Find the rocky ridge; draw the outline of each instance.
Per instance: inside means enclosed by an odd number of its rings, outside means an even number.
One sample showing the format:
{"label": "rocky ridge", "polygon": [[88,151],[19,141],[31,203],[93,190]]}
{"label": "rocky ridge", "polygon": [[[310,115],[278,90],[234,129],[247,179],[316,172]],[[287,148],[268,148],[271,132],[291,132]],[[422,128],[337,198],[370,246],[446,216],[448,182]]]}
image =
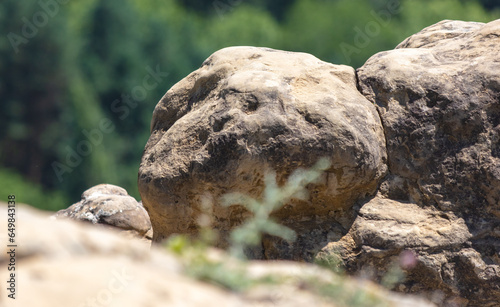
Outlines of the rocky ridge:
{"label": "rocky ridge", "polygon": [[263,189],[265,173],[274,170],[281,184],[292,171],[300,167],[309,167],[318,159],[325,156],[331,159],[332,165],[319,183],[308,185],[309,197],[306,201],[290,201],[274,214],[275,219],[298,232],[298,239],[294,244],[266,237],[260,251],[252,256],[259,258],[309,260],[320,250],[319,258],[338,257],[348,271],[354,273],[366,272],[379,281],[402,254],[415,261],[403,268],[407,277],[396,286],[397,291],[423,294],[441,306],[496,306],[500,298],[500,250],[498,228],[500,216],[500,58],[500,19],[486,24],[455,21],[442,21],[408,38],[393,50],[376,54],[356,71],[349,67],[325,63],[310,55],[251,47],[236,47],[220,50],[207,59],[201,67],[169,90],[155,108],[151,128],[151,136],[145,149],[139,173],[139,190],[155,231],[153,240],[158,242],[175,233],[197,233],[201,199],[208,194],[215,202],[212,212],[216,226],[223,234],[238,226],[250,214],[239,205],[226,208],[217,205],[218,196],[235,191],[258,197]]}
{"label": "rocky ridge", "polygon": [[[377,106],[385,130],[390,175],[379,191],[386,197],[405,203],[415,203],[422,213],[432,210],[443,219],[437,224],[418,228],[430,230],[416,234],[412,237],[438,239],[438,247],[431,242],[415,247],[409,242],[400,246],[416,251],[420,265],[409,271],[407,281],[402,285],[408,292],[440,289],[448,297],[456,296],[473,306],[495,306],[500,299],[500,238],[498,233],[500,200],[500,55],[500,19],[486,24],[443,21],[427,28],[403,41],[395,50],[379,53],[368,60],[358,71],[360,89],[365,96]],[[372,246],[375,242],[369,239],[361,245]],[[396,228],[402,228],[406,221],[400,220]],[[388,244],[386,251],[398,251]],[[390,230],[387,224],[377,230]],[[361,260],[364,266],[371,261]]]}

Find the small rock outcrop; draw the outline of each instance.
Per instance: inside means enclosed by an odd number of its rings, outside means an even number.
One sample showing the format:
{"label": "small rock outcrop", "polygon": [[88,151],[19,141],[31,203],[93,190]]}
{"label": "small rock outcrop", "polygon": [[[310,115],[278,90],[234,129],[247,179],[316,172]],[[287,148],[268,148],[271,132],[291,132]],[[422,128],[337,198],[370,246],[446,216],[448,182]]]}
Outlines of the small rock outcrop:
{"label": "small rock outcrop", "polygon": [[[327,157],[332,163],[320,183],[309,186],[310,196],[308,200],[288,203],[274,214],[279,221],[297,231],[299,235],[315,230],[321,224],[327,223],[320,235],[306,237],[312,246],[326,243],[328,232],[348,226],[352,219],[345,218],[346,213],[357,200],[373,193],[386,171],[385,142],[381,122],[374,106],[357,91],[354,68],[330,64],[319,60],[312,55],[251,47],[233,47],[220,50],[208,58],[200,68],[172,87],[156,106],[151,125],[151,134],[140,165],[138,184],[144,206],[148,210],[154,229],[154,241],[160,241],[174,233],[193,233],[197,231],[197,221],[202,197],[208,193],[214,200],[215,227],[223,233],[240,224],[248,215],[245,208],[237,205],[226,208],[217,205],[220,195],[230,192],[239,192],[259,198],[264,187],[263,175],[275,170],[280,184],[298,167],[309,168],[321,158]],[[329,221],[335,220],[334,216],[344,216],[345,224],[336,228]],[[304,251],[292,251],[298,255]],[[290,250],[303,247],[297,245]],[[289,252],[280,251],[281,256]]]}
{"label": "small rock outcrop", "polygon": [[59,219],[66,218],[114,227],[145,238],[152,239],[152,229],[150,220],[148,215],[142,204],[129,195],[125,189],[111,184],[100,184],[85,191],[82,195],[82,199],[78,202],[65,209],[58,211],[53,217]]}

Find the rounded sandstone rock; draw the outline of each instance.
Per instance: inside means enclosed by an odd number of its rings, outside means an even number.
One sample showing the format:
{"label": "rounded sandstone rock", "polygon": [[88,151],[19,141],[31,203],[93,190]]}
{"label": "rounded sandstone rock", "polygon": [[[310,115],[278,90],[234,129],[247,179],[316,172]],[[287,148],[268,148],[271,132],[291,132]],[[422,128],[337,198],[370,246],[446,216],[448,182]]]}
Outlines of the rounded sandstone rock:
{"label": "rounded sandstone rock", "polygon": [[[201,67],[172,87],[156,106],[151,125],[151,134],[143,155],[139,173],[138,185],[144,205],[150,215],[154,230],[154,240],[159,241],[175,233],[195,233],[198,227],[197,218],[203,196],[208,194],[214,201],[214,227],[223,231],[228,230],[242,222],[248,213],[242,206],[220,207],[217,202],[222,194],[229,192],[242,192],[258,199],[263,189],[264,174],[276,170],[278,183],[283,183],[291,172],[300,167],[307,168],[326,156],[332,163],[319,184],[309,186],[309,200],[288,203],[274,215],[281,222],[295,229],[304,221],[333,219],[336,213],[350,208],[357,199],[374,192],[380,180],[386,172],[385,138],[376,108],[358,92],[354,70],[350,67],[326,63],[309,54],[288,52],[256,47],[233,47],[220,50],[208,58]],[[307,227],[314,228],[314,222]]]}

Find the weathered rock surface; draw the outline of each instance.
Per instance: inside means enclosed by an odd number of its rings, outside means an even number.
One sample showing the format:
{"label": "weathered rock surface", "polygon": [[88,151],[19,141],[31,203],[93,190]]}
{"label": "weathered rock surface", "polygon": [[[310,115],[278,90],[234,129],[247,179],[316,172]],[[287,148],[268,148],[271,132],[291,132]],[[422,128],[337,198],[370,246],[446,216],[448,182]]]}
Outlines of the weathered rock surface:
{"label": "weathered rock surface", "polygon": [[65,218],[70,218],[76,220],[115,227],[139,236],[141,237],[152,238],[152,229],[148,214],[141,203],[137,202],[133,197],[129,196],[126,190],[120,187],[109,184],[100,184],[85,191],[82,195],[82,199],[78,202],[65,209],[59,211],[53,216],[58,219]]}
{"label": "weathered rock surface", "polygon": [[[195,233],[198,227],[197,220],[202,196],[209,193],[215,201],[214,211],[216,219],[214,227],[224,232],[241,223],[247,215],[245,208],[237,205],[225,209],[217,204],[219,196],[228,192],[240,192],[259,198],[263,189],[263,176],[270,171],[277,171],[278,182],[283,182],[291,172],[300,167],[310,167],[323,156],[331,159],[332,165],[320,183],[309,187],[310,200],[288,203],[274,215],[280,221],[303,234],[310,232],[326,221],[332,221],[336,215],[344,216],[346,228],[352,220],[345,218],[345,213],[355,201],[374,191],[386,171],[384,134],[375,107],[357,91],[354,70],[349,67],[325,63],[308,54],[287,52],[255,47],[233,47],[220,50],[208,58],[200,68],[172,87],[156,106],[151,125],[151,136],[146,146],[139,172],[139,189],[145,207],[148,211],[154,228],[154,241],[160,241],[174,233]],[[327,233],[340,228],[329,222],[318,236],[306,236],[312,246],[327,243]],[[302,249],[299,244],[285,249]],[[289,253],[298,254],[308,253],[302,250]]]}
{"label": "weathered rock surface", "polygon": [[[141,306],[180,306],[184,307],[199,306],[305,306],[338,306],[334,301],[304,287],[303,279],[311,278],[338,281],[339,277],[326,270],[310,265],[281,262],[270,263],[254,262],[248,265],[248,274],[255,277],[262,277],[270,275],[276,278],[288,278],[289,282],[268,287],[256,287],[242,293],[231,292],[216,286],[189,278],[183,273],[184,269],[178,259],[162,249],[153,247],[139,239],[125,237],[112,228],[100,228],[71,220],[52,220],[47,214],[23,205],[17,205],[16,240],[16,299],[8,299],[4,289],[0,298],[0,306],[27,306],[48,307],[71,306],[118,306],[122,307]],[[353,279],[343,279],[342,284],[347,286],[349,292],[363,291],[382,298],[388,297],[389,306],[433,306],[420,299],[390,293],[371,283],[361,283]],[[9,280],[7,267],[11,257],[6,253],[0,253],[0,278],[5,281]],[[7,217],[7,205],[0,202],[0,214]],[[3,242],[7,242],[7,237],[3,231],[0,238]]]}
{"label": "weathered rock surface", "polygon": [[399,286],[401,291],[428,293],[430,297],[440,291],[435,301],[445,305],[453,302],[460,306],[498,306],[500,299],[500,39],[500,19],[487,24],[452,21],[444,21],[429,27],[405,40],[396,49],[374,55],[358,70],[359,86],[363,94],[376,105],[384,126],[388,157],[389,175],[380,187],[380,196],[363,205],[356,220],[346,236],[339,241],[330,243],[324,250],[323,257],[337,251],[350,270],[357,271],[367,267],[375,268],[379,276],[389,269],[396,256],[406,249],[412,250],[417,260],[414,268],[408,270],[408,279]]}

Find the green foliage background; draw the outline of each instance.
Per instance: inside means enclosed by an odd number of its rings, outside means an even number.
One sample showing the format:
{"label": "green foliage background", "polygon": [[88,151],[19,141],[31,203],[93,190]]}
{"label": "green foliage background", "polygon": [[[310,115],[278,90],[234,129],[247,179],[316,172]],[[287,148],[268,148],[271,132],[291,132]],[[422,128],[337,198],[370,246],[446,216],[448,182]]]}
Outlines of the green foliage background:
{"label": "green foliage background", "polygon": [[[30,1],[5,0],[0,3],[0,28],[4,32],[0,42],[0,93],[2,110],[0,116],[0,200],[7,201],[7,195],[16,194],[18,200],[48,210],[57,210],[76,202],[84,190],[99,183],[112,183],[126,188],[132,196],[139,197],[136,185],[137,171],[144,146],[148,138],[151,115],[156,103],[171,86],[196,68],[212,53],[221,48],[236,45],[250,45],[310,53],[325,61],[359,67],[374,53],[393,48],[406,37],[440,20],[451,19],[486,22],[500,18],[498,1],[452,0],[275,0],[222,0],[206,1],[184,0],[61,1],[52,0]],[[103,133],[102,141],[90,146],[90,152],[69,168],[68,156],[71,151],[77,151],[82,141],[88,140],[84,132],[96,131],[103,119],[109,119],[115,128],[111,133]],[[134,107],[126,104],[123,95],[130,96],[148,74],[148,68],[168,73],[144,98],[131,102]],[[40,24],[26,37],[22,30],[28,22]],[[65,172],[57,178],[53,163],[66,164]],[[11,42],[13,34],[25,40]],[[354,48],[346,52],[346,45]]]}

